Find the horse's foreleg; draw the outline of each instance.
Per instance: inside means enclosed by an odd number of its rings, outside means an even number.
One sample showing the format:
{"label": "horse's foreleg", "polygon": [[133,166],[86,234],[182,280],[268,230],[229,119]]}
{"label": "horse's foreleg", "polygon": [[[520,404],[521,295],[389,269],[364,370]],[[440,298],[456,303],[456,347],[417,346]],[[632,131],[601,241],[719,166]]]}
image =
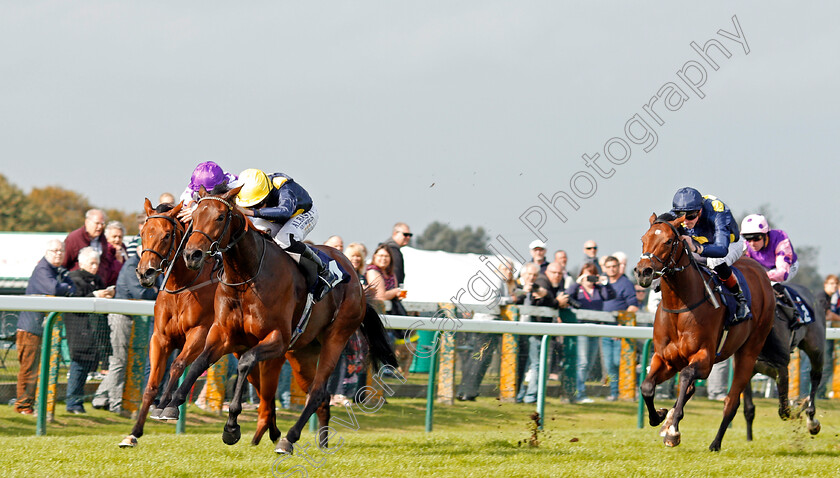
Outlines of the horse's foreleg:
{"label": "horse's foreleg", "polygon": [[753,441],[753,433],[752,429],[755,416],[755,406],[753,400],[751,384],[748,380],[743,393],[745,409],[744,410],[744,414],[746,422],[746,437],[747,441]]}
{"label": "horse's foreleg", "polygon": [[[187,334],[184,346],[181,351],[171,365],[169,380],[164,390],[160,400],[161,405],[169,403],[172,397],[172,392],[177,386],[178,381],[187,365],[191,364],[203,350],[208,329],[204,327],[198,327],[190,330]],[[153,416],[159,416],[163,408],[158,408],[153,412]]]}
{"label": "horse's foreleg", "polygon": [[[809,434],[814,435],[818,434],[821,428],[821,424],[815,417],[815,403],[817,391],[822,379],[822,372],[824,357],[824,351],[820,345],[815,347],[807,347],[803,348],[810,360],[811,364],[810,379],[811,383],[809,397],[809,401],[805,409]],[[800,343],[801,347],[806,344]]]}
{"label": "horse's foreleg", "polygon": [[[242,410],[242,397],[247,377],[258,362],[264,361],[271,358],[281,358],[285,353],[285,348],[282,344],[282,337],[278,330],[267,335],[261,342],[240,356],[238,367],[238,374],[233,395],[229,407],[229,415],[222,436],[224,443],[231,445],[235,444],[241,438],[241,431],[237,421],[238,417]],[[276,389],[277,383],[277,377],[271,382]],[[268,400],[273,405],[273,392]],[[260,390],[264,387],[261,383]]]}
{"label": "horse's foreleg", "polygon": [[249,379],[257,389],[260,400],[258,415],[257,427],[251,445],[258,445],[266,430],[268,430],[271,441],[275,442],[280,438],[281,434],[276,424],[275,397],[280,371],[285,361],[285,356],[280,358],[268,360],[260,363],[258,368],[259,372],[258,380],[253,380],[254,373],[249,375]]}
{"label": "horse's foreleg", "polygon": [[775,377],[776,381],[778,396],[778,401],[779,405],[778,412],[781,419],[786,420],[791,417],[791,411],[788,397],[789,389],[789,374],[788,367],[784,366],[775,369],[777,373]]}
{"label": "horse's foreleg", "polygon": [[684,415],[684,407],[695,391],[695,387],[694,383],[696,379],[707,377],[711,369],[711,360],[702,351],[691,358],[692,360],[687,367],[680,371],[679,392],[674,408],[669,412],[665,422],[662,426],[660,434],[664,439],[664,443],[669,446],[679,446],[681,439],[681,434],[679,430],[679,423]]}
{"label": "horse's foreleg", "polygon": [[153,335],[149,345],[150,376],[144,391],[141,404],[135,424],[130,435],[118,445],[122,447],[132,447],[136,445],[136,440],[142,436],[147,415],[150,407],[154,399],[157,394],[159,385],[162,380],[164,372],[166,359],[171,351],[171,344],[168,338],[157,335]]}
{"label": "horse's foreleg", "polygon": [[181,385],[177,388],[170,401],[166,404],[161,403],[161,407],[165,407],[160,417],[166,420],[177,420],[180,414],[178,408],[181,404],[185,403],[190,390],[200,375],[206,371],[209,367],[223,356],[230,352],[228,343],[226,339],[223,340],[220,333],[213,333],[216,328],[214,325],[208,334],[207,341],[204,349],[195,360],[186,375]]}
{"label": "horse's foreleg", "polygon": [[640,387],[641,395],[645,402],[649,415],[649,422],[651,426],[658,426],[666,417],[668,410],[663,408],[657,410],[654,405],[655,386],[669,379],[675,375],[676,370],[666,364],[658,354],[654,354],[650,366],[650,371],[643,382]]}

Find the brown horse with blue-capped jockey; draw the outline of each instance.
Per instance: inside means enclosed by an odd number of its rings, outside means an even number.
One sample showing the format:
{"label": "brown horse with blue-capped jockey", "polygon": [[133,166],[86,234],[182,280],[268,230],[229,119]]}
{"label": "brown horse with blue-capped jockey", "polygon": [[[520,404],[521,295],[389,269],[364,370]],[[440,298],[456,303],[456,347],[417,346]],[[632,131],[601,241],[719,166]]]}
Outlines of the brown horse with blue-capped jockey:
{"label": "brown horse with blue-capped jockey", "polygon": [[[662,425],[660,433],[666,445],[677,446],[681,439],[679,424],[684,415],[684,407],[695,391],[695,380],[708,378],[713,364],[734,357],[734,379],[724,403],[724,415],[716,436],[709,448],[713,451],[719,451],[723,437],[740,404],[740,396],[752,376],[756,360],[773,325],[775,301],[774,294],[764,269],[752,259],[742,258],[735,260],[731,269],[721,259],[713,268],[717,273],[724,271],[731,273],[715,283],[714,273],[698,264],[695,254],[702,259],[702,253],[715,247],[712,243],[699,244],[693,237],[703,228],[698,227],[699,216],[711,221],[713,239],[715,228],[725,224],[728,229],[719,258],[731,253],[740,258],[737,226],[715,217],[715,212],[728,212],[717,198],[703,198],[694,190],[680,190],[674,200],[675,210],[658,218],[655,214],[650,217],[650,228],[642,237],[642,255],[634,271],[641,286],[648,287],[659,277],[662,299],[655,315],[653,338],[654,351],[649,372],[641,387],[641,392],[649,413],[649,421],[652,426]],[[654,387],[680,372],[678,397],[672,409],[656,409],[654,405]],[[688,207],[678,208],[680,200],[687,198]],[[729,245],[730,233],[735,241]]]}
{"label": "brown horse with blue-capped jockey", "polygon": [[207,337],[205,348],[195,361],[185,379],[161,414],[163,419],[177,419],[179,405],[184,402],[191,386],[202,372],[224,355],[231,352],[241,352],[238,377],[229,409],[230,414],[222,435],[224,443],[233,444],[240,439],[240,428],[236,420],[242,409],[243,379],[258,362],[272,370],[282,364],[287,353],[295,378],[308,395],[307,402],[299,418],[275,449],[279,453],[292,453],[303,427],[313,413],[317,412],[320,427],[319,445],[326,448],[330,413],[326,383],[350,335],[360,328],[368,341],[372,358],[395,368],[397,364],[379,316],[366,302],[364,293],[349,261],[341,252],[326,246],[317,247],[348,277],[330,290],[322,300],[314,302],[312,286],[292,257],[268,236],[258,231],[234,201],[241,188],[237,187],[223,194],[211,195],[202,188],[197,206],[193,213],[193,232],[185,246],[183,255],[189,267],[197,269],[210,253],[221,252],[223,267],[215,297],[215,319]]}

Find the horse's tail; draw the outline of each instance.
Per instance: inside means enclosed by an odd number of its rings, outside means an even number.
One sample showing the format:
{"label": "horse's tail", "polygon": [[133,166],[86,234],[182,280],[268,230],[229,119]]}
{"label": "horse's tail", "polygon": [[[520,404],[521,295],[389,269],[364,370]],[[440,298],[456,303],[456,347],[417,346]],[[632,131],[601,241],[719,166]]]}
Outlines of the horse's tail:
{"label": "horse's tail", "polygon": [[361,330],[369,345],[370,355],[374,361],[380,364],[389,365],[395,368],[399,367],[397,359],[393,349],[389,341],[381,319],[379,315],[371,305],[367,303],[364,320],[361,326]]}

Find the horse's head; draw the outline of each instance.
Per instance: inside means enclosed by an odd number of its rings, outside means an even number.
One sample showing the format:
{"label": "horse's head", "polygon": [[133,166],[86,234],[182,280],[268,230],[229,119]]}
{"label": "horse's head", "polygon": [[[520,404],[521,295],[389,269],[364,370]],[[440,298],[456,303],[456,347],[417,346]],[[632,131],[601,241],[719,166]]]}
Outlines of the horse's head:
{"label": "horse's head", "polygon": [[163,274],[175,258],[175,252],[184,232],[184,227],[176,217],[183,206],[183,202],[173,207],[164,203],[154,209],[147,197],[144,206],[147,218],[141,232],[141,238],[143,246],[136,272],[142,286],[147,287],[153,286],[159,274]]}
{"label": "horse's head", "polygon": [[184,258],[189,269],[198,270],[205,259],[219,251],[223,252],[231,246],[233,234],[232,222],[234,217],[243,217],[242,213],[238,210],[234,201],[241,187],[216,195],[208,193],[203,186],[199,192],[199,199],[196,209],[192,212],[193,231],[184,249]]}
{"label": "horse's head", "polygon": [[642,237],[642,255],[634,270],[638,283],[643,287],[649,287],[656,276],[661,276],[670,268],[674,266],[678,251],[683,247],[681,243],[677,229],[685,219],[685,216],[672,219],[664,217],[657,218],[655,213],[649,218],[650,228]]}

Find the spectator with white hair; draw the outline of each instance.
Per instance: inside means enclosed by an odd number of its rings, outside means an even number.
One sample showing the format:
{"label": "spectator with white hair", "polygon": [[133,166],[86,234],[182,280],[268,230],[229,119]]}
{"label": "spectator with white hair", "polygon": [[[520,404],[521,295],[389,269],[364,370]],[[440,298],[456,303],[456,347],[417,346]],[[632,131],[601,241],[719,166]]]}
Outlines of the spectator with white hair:
{"label": "spectator with white hair", "polygon": [[[43,322],[45,314],[41,312],[22,311],[19,315],[16,334],[16,347],[20,366],[17,384],[17,397],[15,403],[15,411],[21,414],[30,415],[34,414],[35,391],[37,386],[41,348],[41,338],[43,334]],[[28,282],[26,290],[27,295],[71,296],[74,290],[66,269],[61,267],[64,257],[64,243],[56,238],[47,242],[46,251],[44,256],[35,267]]]}
{"label": "spectator with white hair", "polygon": [[[100,347],[100,342],[104,342],[107,337],[100,337],[98,331],[105,329],[99,325],[104,320],[100,314],[87,314],[65,313],[64,321],[71,361],[67,387],[66,407],[68,412],[76,414],[87,413],[83,406],[84,394],[84,385],[88,374],[93,370],[102,358],[103,347]],[[115,286],[107,287],[101,277],[97,275],[100,264],[100,253],[89,246],[80,250],[78,254],[79,269],[70,272],[69,276],[75,288],[75,295],[81,297],[114,298]]]}

